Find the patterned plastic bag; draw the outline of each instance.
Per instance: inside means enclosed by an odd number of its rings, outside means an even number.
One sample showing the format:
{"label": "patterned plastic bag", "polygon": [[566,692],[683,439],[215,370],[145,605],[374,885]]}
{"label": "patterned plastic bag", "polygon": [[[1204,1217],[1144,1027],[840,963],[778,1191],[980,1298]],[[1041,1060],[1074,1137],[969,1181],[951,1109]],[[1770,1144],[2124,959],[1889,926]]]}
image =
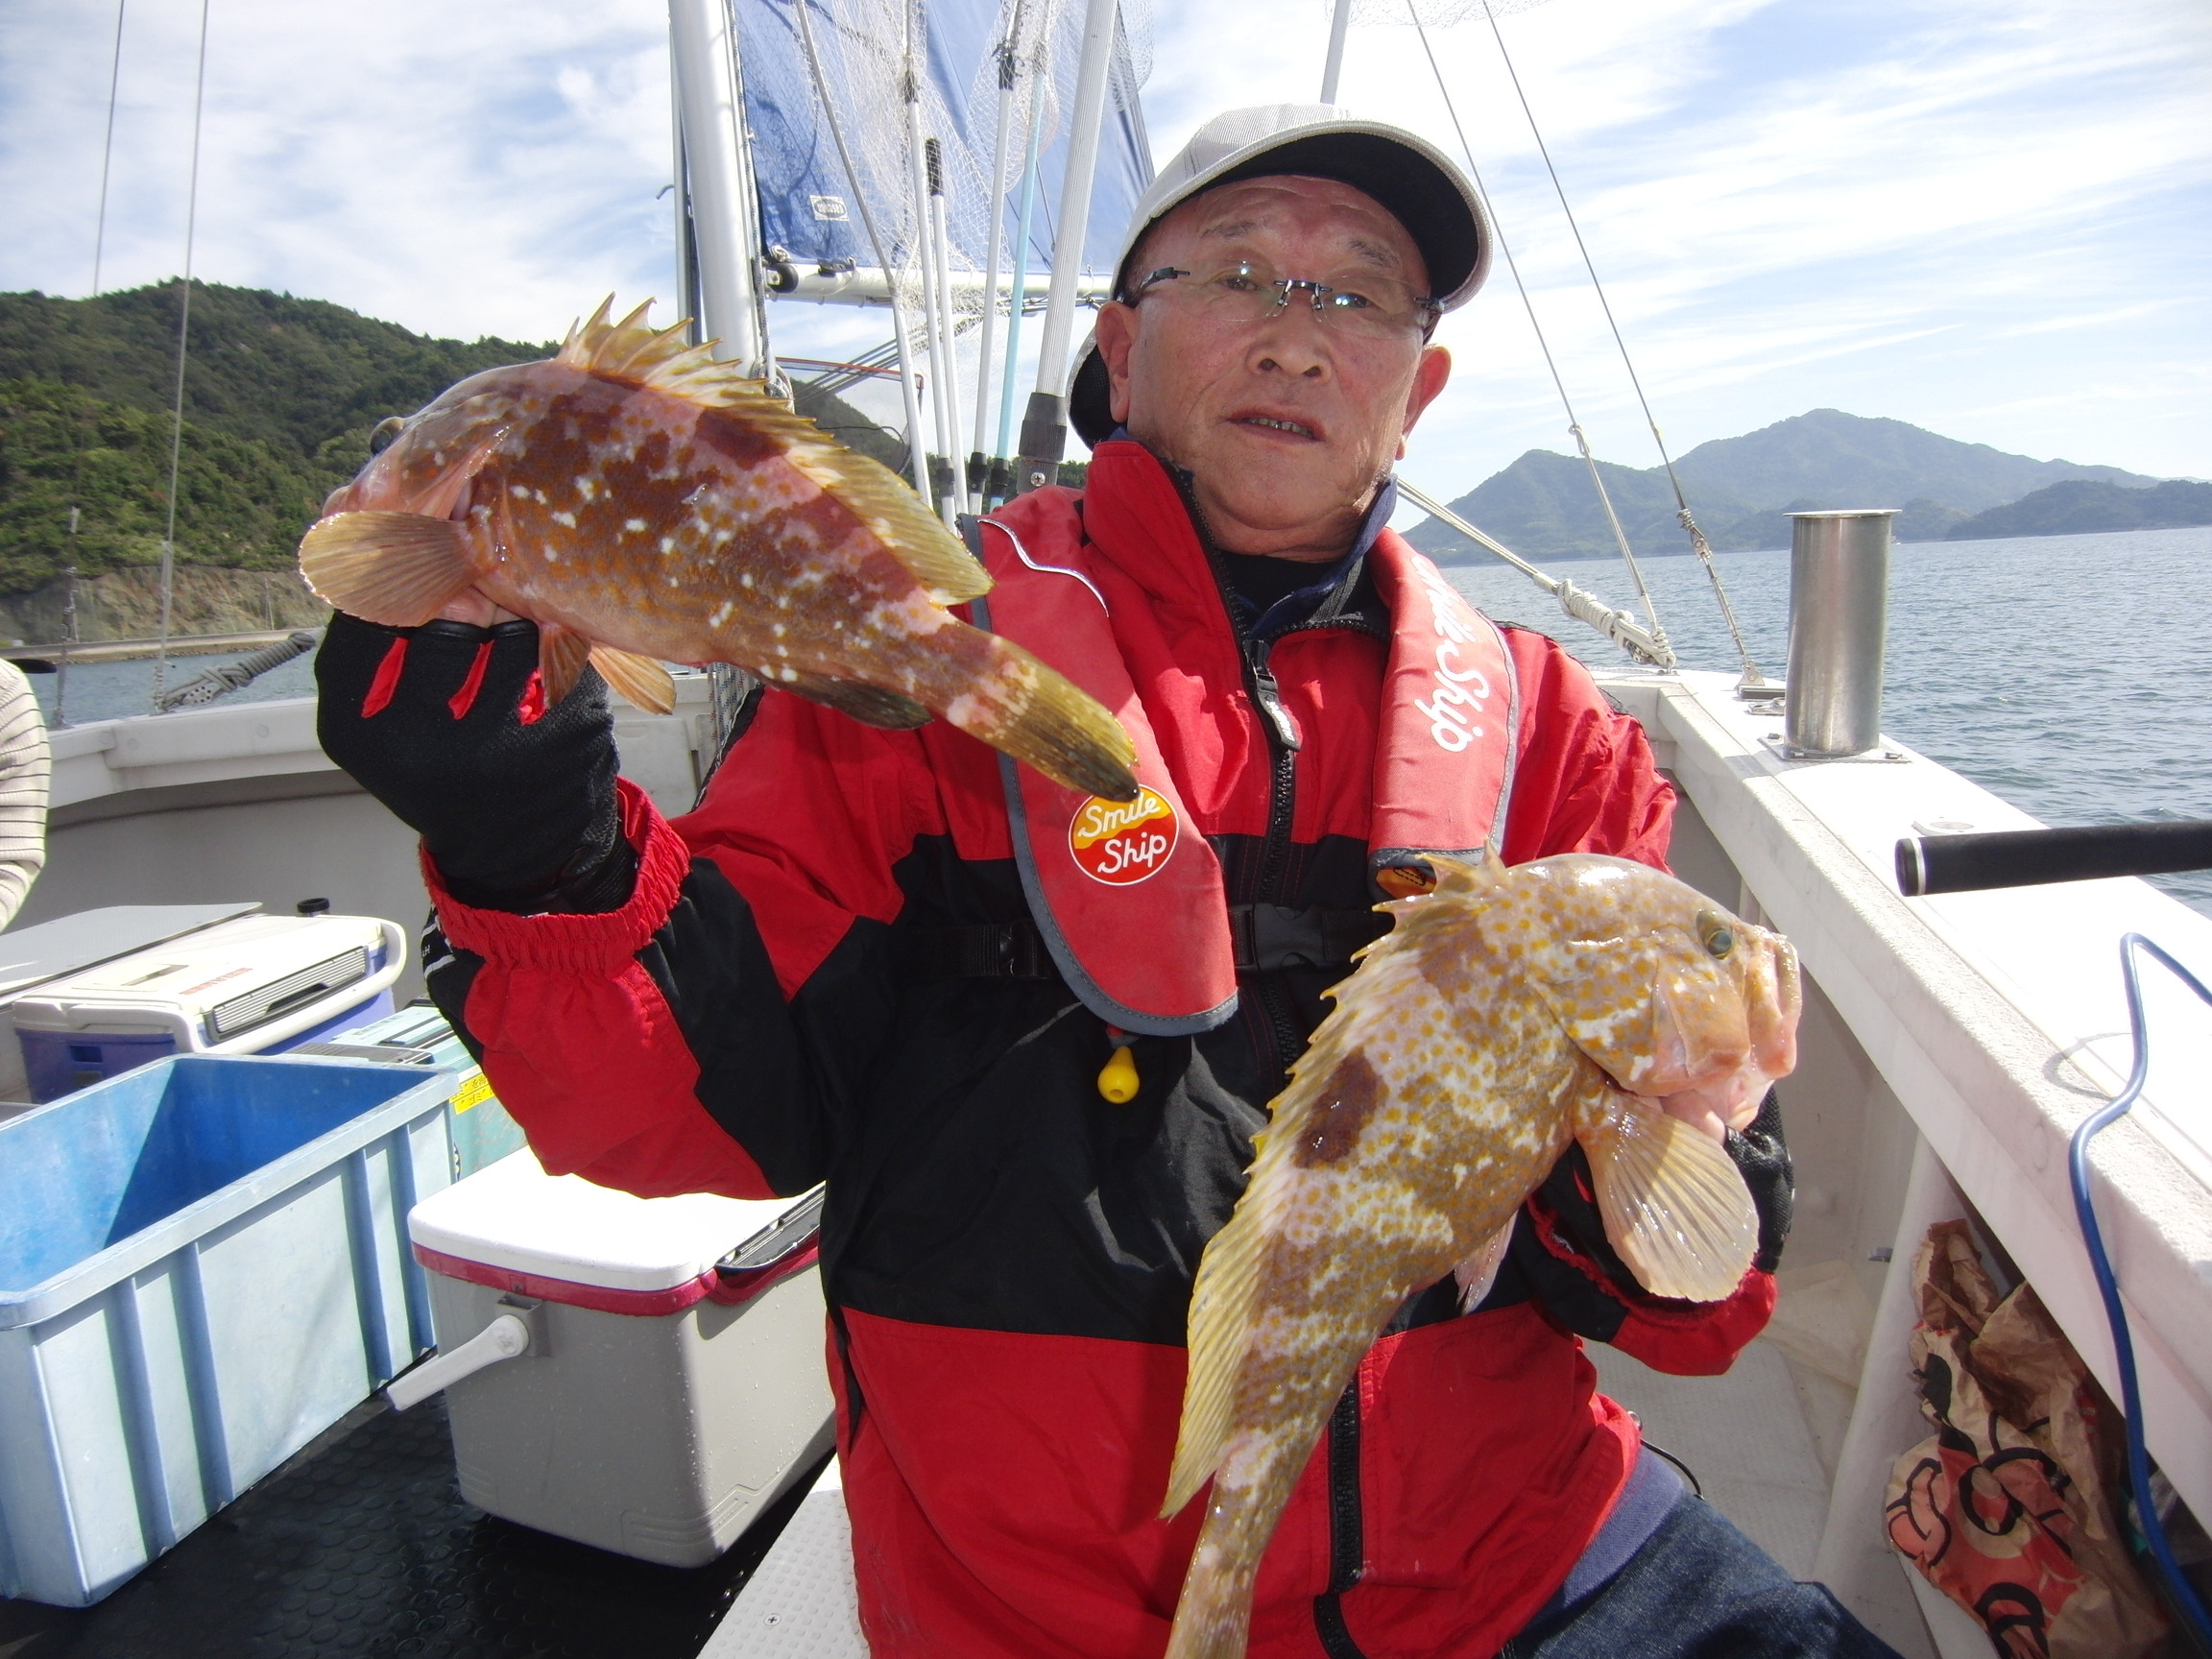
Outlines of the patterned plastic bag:
{"label": "patterned plastic bag", "polygon": [[1999,1300],[1962,1220],[1935,1226],[1911,1264],[1921,1316],[1910,1345],[1923,1409],[1937,1432],[1896,1461],[1887,1496],[1886,1523],[1892,1545],[1987,1630],[1998,1653],[2012,1659],[2135,1659],[2158,1648],[2169,1623],[2121,1542],[2114,1495],[2123,1489],[2117,1415],[2028,1285]]}

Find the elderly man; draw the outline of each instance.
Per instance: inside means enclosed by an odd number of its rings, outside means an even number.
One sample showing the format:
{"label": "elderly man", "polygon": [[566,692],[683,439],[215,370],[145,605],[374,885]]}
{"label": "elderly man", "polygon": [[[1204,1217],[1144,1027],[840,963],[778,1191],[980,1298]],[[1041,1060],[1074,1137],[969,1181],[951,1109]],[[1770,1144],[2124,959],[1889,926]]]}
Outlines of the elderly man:
{"label": "elderly man", "polygon": [[[1672,800],[1637,728],[1542,636],[1491,627],[1389,530],[1391,462],[1450,370],[1430,330],[1482,280],[1489,232],[1465,179],[1421,139],[1318,106],[1222,115],[1162,173],[1142,207],[1071,399],[1075,426],[1095,445],[1087,493],[1040,490],[983,520],[974,541],[998,582],[975,620],[1017,637],[1120,711],[1139,742],[1137,804],[1078,800],[941,724],[892,733],[777,691],[757,692],[699,809],[671,825],[615,773],[610,726],[595,681],[527,727],[514,711],[536,657],[532,626],[463,608],[416,633],[403,680],[360,712],[391,634],[341,617],[321,659],[325,746],[422,833],[445,948],[433,935],[429,981],[549,1167],[640,1192],[794,1193],[824,1180],[830,1356],[863,1625],[878,1655],[1143,1657],[1162,1649],[1202,1507],[1158,1517],[1183,1394],[1185,1317],[1199,1255],[1235,1207],[1257,1130],[1384,893],[1419,890],[1423,852],[1500,847],[1508,862],[1582,849],[1662,862]],[[1276,1533],[1258,1586],[1254,1654],[1881,1652],[1820,1590],[1793,1584],[1642,1451],[1634,1420],[1596,1392],[1578,1334],[1677,1371],[1719,1371],[1766,1321],[1788,1205],[1787,1162],[1771,1111],[1724,1132],[1766,1216],[1760,1263],[1727,1302],[1695,1306],[1647,1298],[1605,1246],[1576,1152],[1529,1202],[1488,1298],[1465,1312],[1451,1280],[1411,1298],[1361,1367]],[[463,719],[447,704],[471,672],[483,678]]]}

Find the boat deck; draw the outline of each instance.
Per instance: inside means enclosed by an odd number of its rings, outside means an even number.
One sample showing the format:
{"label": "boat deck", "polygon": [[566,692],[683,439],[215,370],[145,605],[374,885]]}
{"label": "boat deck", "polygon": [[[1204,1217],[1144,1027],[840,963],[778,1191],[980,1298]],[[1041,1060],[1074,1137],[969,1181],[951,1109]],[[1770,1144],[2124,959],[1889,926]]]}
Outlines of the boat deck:
{"label": "boat deck", "polygon": [[443,1399],[396,1414],[377,1398],[363,1404],[135,1578],[95,1607],[75,1611],[0,1599],[0,1659],[475,1659],[492,1654],[544,1659],[694,1659],[814,1482],[808,1474],[714,1564],[688,1571],[645,1564],[489,1517],[460,1500]]}

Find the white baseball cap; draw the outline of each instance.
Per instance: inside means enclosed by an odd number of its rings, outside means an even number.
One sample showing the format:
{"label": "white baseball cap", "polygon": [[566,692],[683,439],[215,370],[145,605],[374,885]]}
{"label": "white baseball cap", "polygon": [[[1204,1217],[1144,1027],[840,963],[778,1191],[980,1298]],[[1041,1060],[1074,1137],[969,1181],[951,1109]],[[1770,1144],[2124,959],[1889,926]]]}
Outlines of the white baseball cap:
{"label": "white baseball cap", "polygon": [[[1478,193],[1464,172],[1428,140],[1392,124],[1358,116],[1341,107],[1318,104],[1278,104],[1228,110],[1209,120],[1157,174],[1134,212],[1117,259],[1115,295],[1122,295],[1130,257],[1150,228],[1176,206],[1210,188],[1253,178],[1291,175],[1334,180],[1368,195],[1401,223],[1424,257],[1433,300],[1448,311],[1470,300],[1487,276],[1494,239]],[[1114,431],[1106,370],[1093,344],[1087,343],[1070,384],[1069,420],[1080,437],[1094,447]]]}

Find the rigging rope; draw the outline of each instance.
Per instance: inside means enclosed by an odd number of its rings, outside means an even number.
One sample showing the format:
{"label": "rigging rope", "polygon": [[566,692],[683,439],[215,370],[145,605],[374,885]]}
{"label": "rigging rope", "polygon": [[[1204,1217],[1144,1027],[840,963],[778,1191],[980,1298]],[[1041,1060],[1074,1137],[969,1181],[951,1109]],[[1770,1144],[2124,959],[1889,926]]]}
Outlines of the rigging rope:
{"label": "rigging rope", "polygon": [[1515,259],[1488,193],[1419,12],[1415,0],[1407,0],[1408,12],[1467,161],[1469,171],[1490,219],[1492,228],[1570,422],[1569,431],[1575,441],[1619,549],[1629,571],[1646,613],[1651,661],[1661,667],[1674,667],[1676,658],[1656,614],[1654,604],[1577,418]]}
{"label": "rigging rope", "polygon": [[906,319],[896,270],[889,258],[858,170],[846,140],[815,43],[809,13],[813,0],[801,0],[793,7],[816,91],[873,251],[882,271],[891,303],[909,453],[908,457],[918,493],[926,502],[930,496],[926,445],[923,441],[919,398],[910,361]]}
{"label": "rigging rope", "polygon": [[152,692],[155,711],[158,712],[165,680],[173,604],[174,545],[179,478],[197,204],[197,190],[203,123],[207,34],[211,0],[203,0],[198,55],[193,132],[188,190],[187,231],[181,289],[165,530],[159,566],[160,606],[156,659]]}
{"label": "rigging rope", "polygon": [[[58,728],[66,727],[66,693],[69,649],[76,641],[77,629],[75,543],[81,517],[85,445],[82,429],[76,455],[69,512],[69,556],[65,565],[64,637],[57,662],[53,724]],[[87,300],[96,300],[101,292],[106,216],[111,169],[115,117],[118,103],[120,61],[127,0],[118,0],[114,45],[111,58],[110,85],[105,132],[102,174],[96,212],[96,228],[91,285]]]}
{"label": "rigging rope", "polygon": [[1517,568],[1558,600],[1565,613],[1597,629],[1639,661],[1661,668],[1673,666],[1673,654],[1663,635],[1655,636],[1626,615],[1566,579],[1550,576],[1402,477],[1395,482],[1401,495]]}
{"label": "rigging rope", "polygon": [[[1741,685],[1758,685],[1767,683],[1750,654],[1729,600],[1709,542],[1695,517],[1604,291],[1500,29],[1492,0],[1481,0],[1482,10],[1574,237],[1656,446],[1677,503],[1677,516],[1706,571],[1744,668]],[[1573,428],[1578,444],[1584,443],[1579,426]],[[1586,444],[1582,453],[1590,459]]]}

